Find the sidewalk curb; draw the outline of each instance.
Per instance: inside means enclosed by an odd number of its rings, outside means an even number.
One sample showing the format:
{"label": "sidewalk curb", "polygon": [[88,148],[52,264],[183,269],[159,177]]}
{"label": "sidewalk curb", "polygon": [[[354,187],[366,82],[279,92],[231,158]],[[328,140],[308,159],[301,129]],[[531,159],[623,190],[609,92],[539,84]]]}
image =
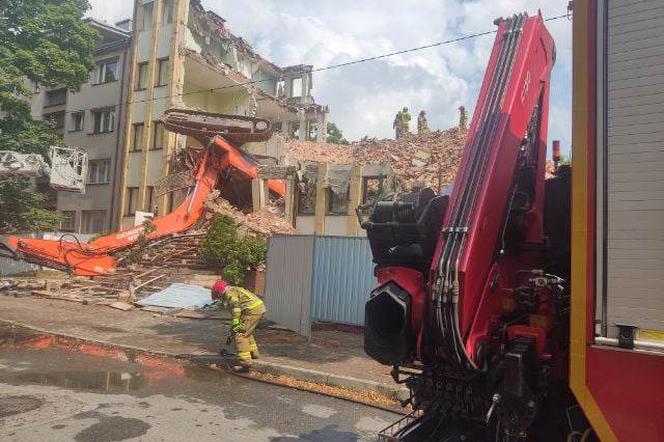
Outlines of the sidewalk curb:
{"label": "sidewalk curb", "polygon": [[[396,386],[385,385],[378,382],[298,367],[262,360],[255,360],[253,366],[256,371],[277,376],[283,375],[292,377],[298,380],[335,387],[338,387],[358,392],[374,392],[386,397],[402,401],[410,397],[407,389]],[[98,339],[53,331],[15,321],[0,318],[0,325],[15,327],[35,332],[64,338],[86,343],[122,350],[132,351],[146,355],[164,357],[181,360],[190,360],[194,355],[183,356],[182,354],[153,350],[146,348],[124,344],[120,344]]]}

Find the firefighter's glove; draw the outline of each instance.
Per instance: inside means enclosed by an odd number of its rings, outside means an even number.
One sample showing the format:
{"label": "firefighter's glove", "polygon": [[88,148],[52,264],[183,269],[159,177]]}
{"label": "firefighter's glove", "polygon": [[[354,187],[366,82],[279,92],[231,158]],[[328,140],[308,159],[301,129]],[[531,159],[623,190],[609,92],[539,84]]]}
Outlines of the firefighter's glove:
{"label": "firefighter's glove", "polygon": [[231,322],[231,330],[233,334],[235,334],[239,333],[242,329],[243,325],[240,319],[241,318],[233,318]]}

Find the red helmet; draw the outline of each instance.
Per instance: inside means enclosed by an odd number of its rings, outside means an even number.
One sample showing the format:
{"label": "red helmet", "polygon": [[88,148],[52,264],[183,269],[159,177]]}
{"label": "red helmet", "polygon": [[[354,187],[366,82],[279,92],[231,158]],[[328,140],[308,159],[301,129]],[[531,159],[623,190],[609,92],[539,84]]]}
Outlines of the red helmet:
{"label": "red helmet", "polygon": [[215,282],[211,290],[213,294],[221,295],[229,285],[228,282],[223,279],[219,279],[219,280]]}

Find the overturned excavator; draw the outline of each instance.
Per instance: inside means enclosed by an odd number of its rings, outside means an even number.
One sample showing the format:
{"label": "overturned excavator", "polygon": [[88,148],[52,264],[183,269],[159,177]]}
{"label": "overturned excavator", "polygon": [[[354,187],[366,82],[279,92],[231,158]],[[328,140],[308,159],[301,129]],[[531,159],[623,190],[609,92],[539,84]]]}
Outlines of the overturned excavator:
{"label": "overturned excavator", "polygon": [[563,173],[545,183],[546,142],[551,70],[555,60],[555,46],[541,16],[529,17],[524,14],[497,20],[497,34],[474,113],[459,168],[450,195],[437,195],[431,188],[377,202],[369,216],[361,221],[371,244],[379,284],[366,304],[365,352],[375,360],[392,367],[394,380],[408,386],[413,413],[381,432],[382,441],[474,441],[551,440],[539,435],[556,419],[538,420],[558,393],[551,387],[566,378],[569,297],[565,286],[569,271],[569,186],[569,176]]}
{"label": "overturned excavator", "polygon": [[[218,184],[222,175],[235,171],[249,179],[257,178],[259,163],[250,155],[240,149],[241,145],[247,142],[268,140],[272,134],[269,121],[264,119],[211,113],[182,109],[166,110],[162,118],[165,127],[170,131],[194,138],[205,147],[194,172],[194,184],[181,204],[170,213],[153,220],[154,230],[146,234],[147,241],[155,241],[189,230],[199,221],[205,209],[205,201]],[[44,240],[11,236],[0,242],[0,255],[65,271],[82,276],[96,276],[113,272],[118,264],[118,253],[131,247],[135,244],[146,227],[142,225],[100,237],[89,243],[67,240],[64,236],[59,240]],[[279,180],[266,180],[270,191],[280,196],[285,193],[285,184]]]}

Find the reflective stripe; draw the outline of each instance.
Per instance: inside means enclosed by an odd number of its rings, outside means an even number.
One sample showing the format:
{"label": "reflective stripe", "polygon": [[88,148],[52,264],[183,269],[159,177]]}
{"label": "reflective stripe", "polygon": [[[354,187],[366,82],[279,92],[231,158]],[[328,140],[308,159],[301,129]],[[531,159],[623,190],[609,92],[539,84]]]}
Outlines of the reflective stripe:
{"label": "reflective stripe", "polygon": [[251,352],[249,351],[245,352],[238,352],[238,358],[240,361],[244,361],[251,360]]}
{"label": "reflective stripe", "polygon": [[263,301],[262,301],[259,299],[256,300],[245,307],[245,310],[251,310],[255,308],[259,307],[263,305]]}

